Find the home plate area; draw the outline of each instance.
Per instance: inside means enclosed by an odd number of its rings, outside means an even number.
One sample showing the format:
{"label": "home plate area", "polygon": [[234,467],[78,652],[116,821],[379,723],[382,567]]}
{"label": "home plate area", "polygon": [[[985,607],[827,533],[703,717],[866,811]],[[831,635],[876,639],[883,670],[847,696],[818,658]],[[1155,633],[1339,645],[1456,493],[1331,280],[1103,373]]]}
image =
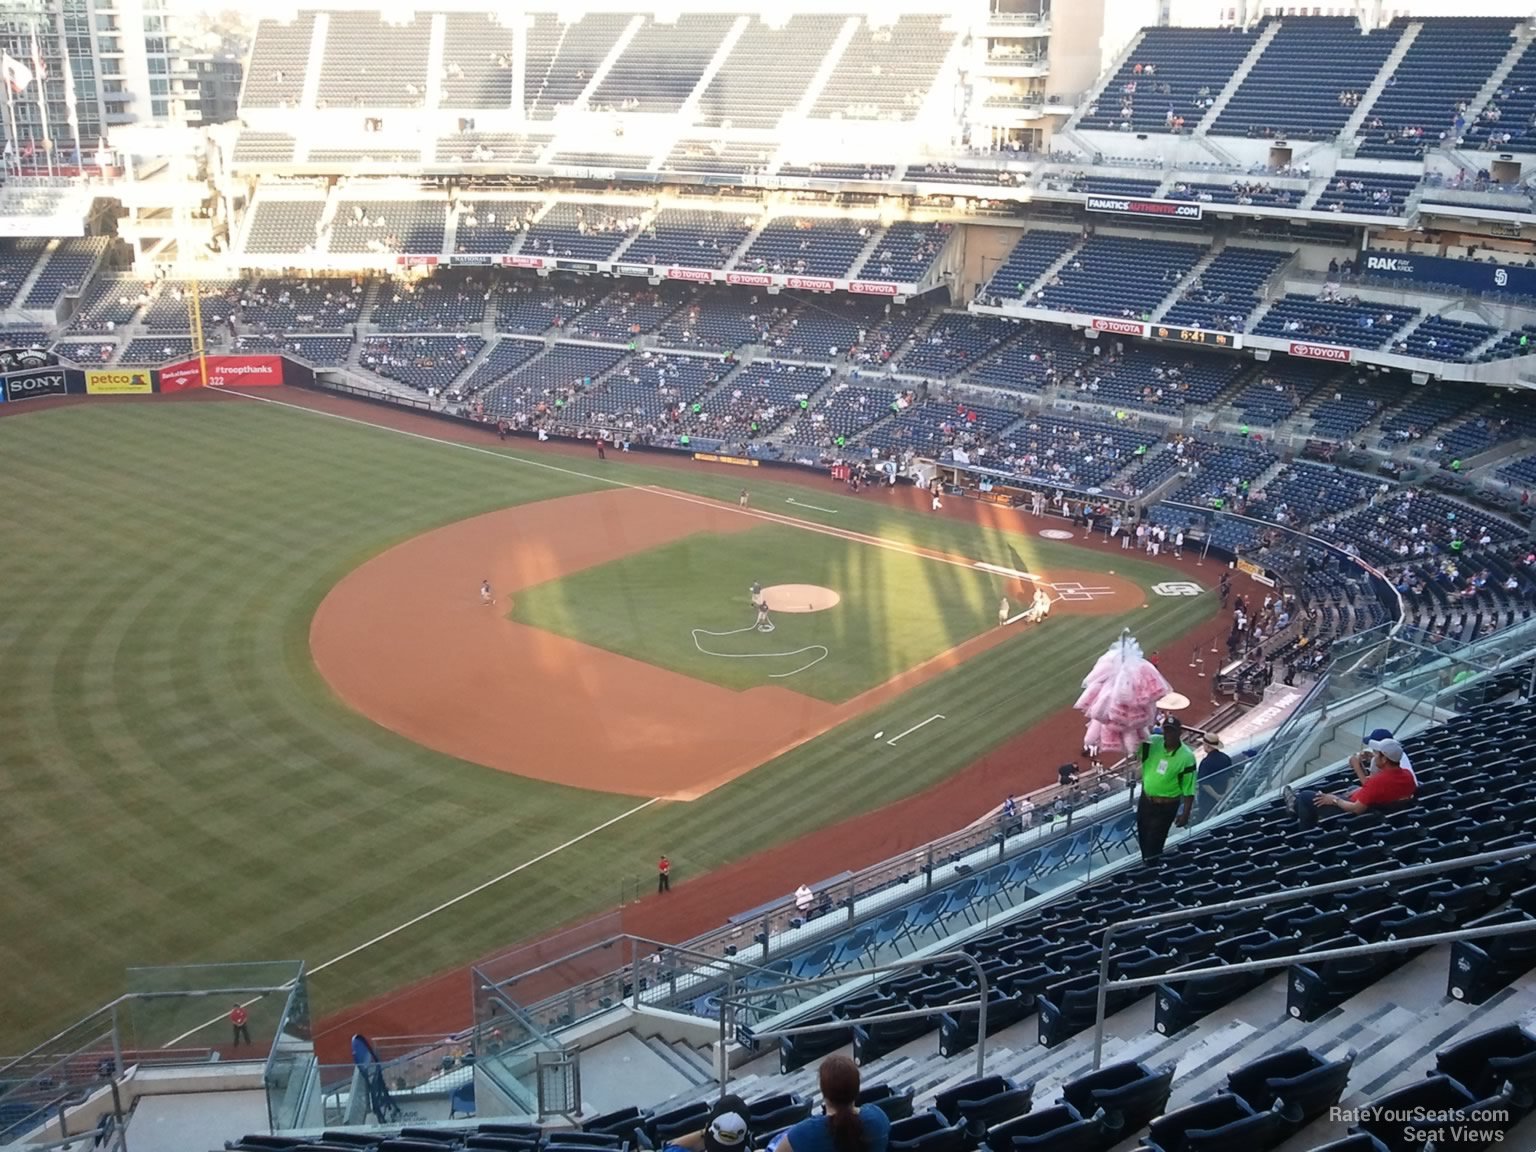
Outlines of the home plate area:
{"label": "home plate area", "polygon": [[1097,586],[1085,585],[1076,581],[1047,584],[1056,594],[1059,600],[1069,602],[1086,602],[1113,597],[1117,594],[1116,590],[1107,586]]}

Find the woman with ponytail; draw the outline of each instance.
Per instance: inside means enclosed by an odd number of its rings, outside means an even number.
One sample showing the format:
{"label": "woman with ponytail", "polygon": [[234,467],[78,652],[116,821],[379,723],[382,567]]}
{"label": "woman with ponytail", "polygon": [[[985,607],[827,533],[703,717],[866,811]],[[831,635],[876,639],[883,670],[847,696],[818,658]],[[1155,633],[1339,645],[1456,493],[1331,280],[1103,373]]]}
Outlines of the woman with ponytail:
{"label": "woman with ponytail", "polygon": [[847,1056],[836,1054],[827,1057],[820,1066],[819,1076],[824,1114],[807,1119],[791,1127],[776,1147],[776,1152],[887,1152],[890,1124],[884,1112],[875,1105],[856,1106],[860,1089],[860,1075],[857,1065]]}

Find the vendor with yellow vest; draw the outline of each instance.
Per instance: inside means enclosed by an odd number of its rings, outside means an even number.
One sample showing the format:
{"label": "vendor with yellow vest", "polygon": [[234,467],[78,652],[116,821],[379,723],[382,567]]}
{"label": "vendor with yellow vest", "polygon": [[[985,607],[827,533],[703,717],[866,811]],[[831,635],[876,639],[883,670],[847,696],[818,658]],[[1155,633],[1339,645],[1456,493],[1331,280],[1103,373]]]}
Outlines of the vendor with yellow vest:
{"label": "vendor with yellow vest", "polygon": [[1164,723],[1160,733],[1155,730],[1151,738],[1140,745],[1140,759],[1142,770],[1142,790],[1137,809],[1137,835],[1142,858],[1151,861],[1162,853],[1171,827],[1188,825],[1197,788],[1197,766],[1193,751],[1182,743],[1182,725],[1176,717],[1170,717]]}

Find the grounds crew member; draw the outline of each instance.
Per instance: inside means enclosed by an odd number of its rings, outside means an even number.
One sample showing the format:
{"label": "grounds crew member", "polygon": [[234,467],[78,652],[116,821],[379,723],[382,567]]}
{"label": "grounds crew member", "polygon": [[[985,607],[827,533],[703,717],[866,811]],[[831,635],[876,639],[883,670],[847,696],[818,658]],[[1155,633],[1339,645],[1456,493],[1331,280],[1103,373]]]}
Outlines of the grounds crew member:
{"label": "grounds crew member", "polygon": [[236,1002],[229,1015],[233,1036],[233,1044],[238,1048],[242,1043],[248,1045],[252,1043],[251,1035],[248,1026],[248,1011],[242,1004]]}
{"label": "grounds crew member", "polygon": [[1137,809],[1137,837],[1143,861],[1155,860],[1162,852],[1171,828],[1175,825],[1182,827],[1189,823],[1196,792],[1197,768],[1193,751],[1182,743],[1182,725],[1175,716],[1164,721],[1160,735],[1155,730],[1152,737],[1141,744],[1142,790]]}

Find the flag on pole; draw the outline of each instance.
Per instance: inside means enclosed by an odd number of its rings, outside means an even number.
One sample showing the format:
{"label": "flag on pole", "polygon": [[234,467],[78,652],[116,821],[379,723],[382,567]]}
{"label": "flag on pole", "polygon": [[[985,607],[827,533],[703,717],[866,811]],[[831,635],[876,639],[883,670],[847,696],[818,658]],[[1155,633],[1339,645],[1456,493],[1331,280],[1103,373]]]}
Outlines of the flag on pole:
{"label": "flag on pole", "polygon": [[5,53],[0,59],[0,73],[12,92],[18,93],[23,92],[29,87],[33,79],[33,73],[26,65]]}
{"label": "flag on pole", "polygon": [[74,155],[74,164],[79,165],[82,161],[83,143],[80,139],[80,130],[76,94],[72,65],[69,54],[67,41],[61,40],[64,89],[67,119]]}
{"label": "flag on pole", "polygon": [[54,144],[49,119],[49,110],[45,81],[47,70],[42,56],[35,25],[30,30],[31,63],[38,82],[37,102],[41,120],[42,144],[46,154],[50,176],[54,175]]}

